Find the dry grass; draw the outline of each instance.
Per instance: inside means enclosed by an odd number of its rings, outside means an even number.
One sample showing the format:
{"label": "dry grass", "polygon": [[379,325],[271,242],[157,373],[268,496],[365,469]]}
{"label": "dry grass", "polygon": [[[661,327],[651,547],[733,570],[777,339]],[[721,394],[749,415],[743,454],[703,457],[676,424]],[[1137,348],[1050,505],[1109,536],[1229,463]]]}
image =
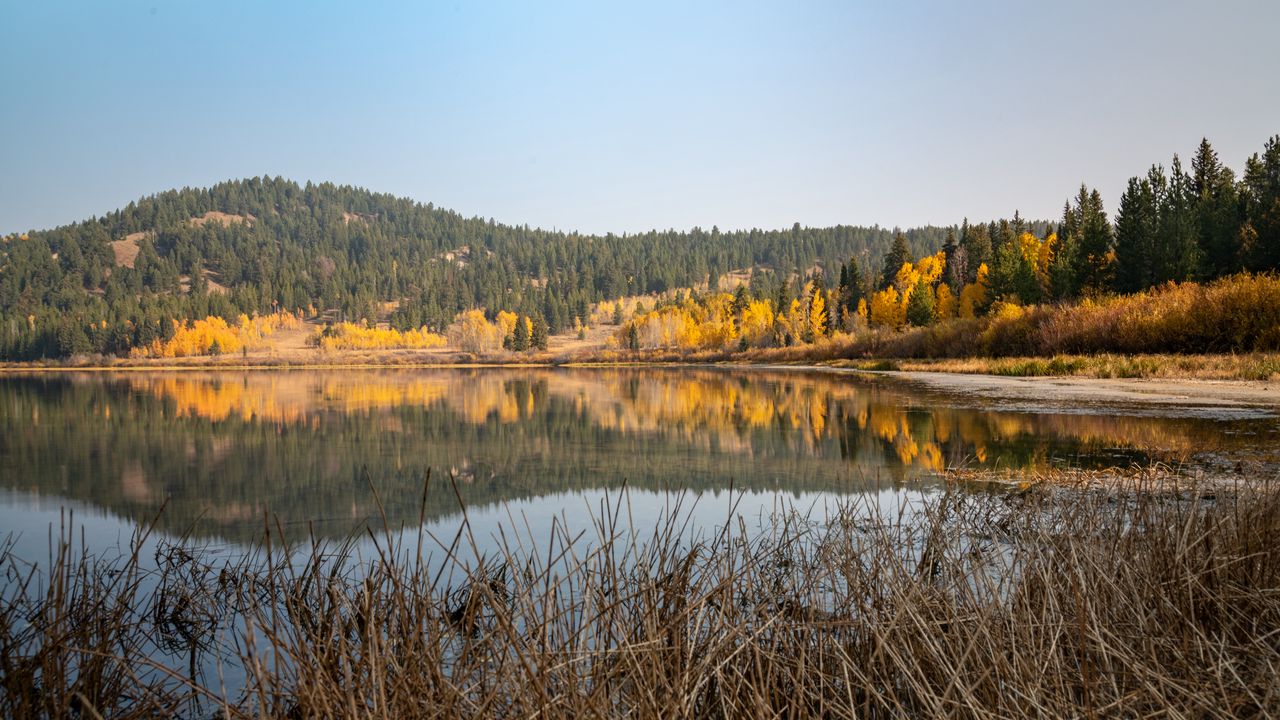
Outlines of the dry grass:
{"label": "dry grass", "polygon": [[[739,520],[703,535],[692,533],[679,507],[645,532],[632,525],[622,500],[602,507],[593,539],[571,536],[559,526],[537,542],[522,532],[505,536],[499,552],[482,556],[466,528],[436,543],[449,559],[444,571],[420,560],[431,548],[378,541],[373,560],[355,564],[346,545],[296,557],[269,540],[254,561],[223,568],[180,546],[165,549],[154,591],[143,593],[136,555],[109,567],[57,550],[40,591],[12,556],[3,559],[11,574],[0,610],[0,715],[17,718],[67,715],[135,717],[181,713],[235,717],[894,717],[1267,716],[1280,710],[1280,494],[1268,487],[1150,488],[1139,479],[1122,489],[1055,488],[1025,483],[1002,492],[945,491],[930,497],[918,512],[888,512],[856,499],[822,524],[791,513],[759,533]],[[149,667],[145,648],[166,643],[192,655],[220,651],[245,668],[244,692],[220,699],[216,684],[193,682],[190,667]]]}
{"label": "dry grass", "polygon": [[1265,381],[1280,377],[1280,353],[1254,353],[1241,355],[1120,355],[1107,353],[1098,355],[1060,355],[1046,358],[1030,357],[998,358],[844,360],[830,361],[826,365],[867,370],[893,370],[913,372],[941,372],[1019,377],[1057,376],[1097,378],[1138,378]]}
{"label": "dry grass", "polygon": [[135,232],[127,235],[121,239],[110,242],[114,257],[115,265],[132,268],[140,251],[139,243],[149,234],[145,232]]}
{"label": "dry grass", "polygon": [[191,218],[187,221],[189,225],[198,227],[210,223],[214,223],[224,227],[228,227],[234,224],[241,224],[252,223],[256,218],[251,215],[244,216],[236,214],[230,214],[212,210],[206,212],[200,216]]}
{"label": "dry grass", "polygon": [[864,333],[848,348],[845,357],[932,358],[997,357],[1115,354],[1224,354],[1280,351],[1280,276],[1242,274],[1203,284],[1191,283],[1171,284],[1133,295],[1107,298],[1070,306],[1039,306],[977,319],[955,320],[901,332],[877,331]]}

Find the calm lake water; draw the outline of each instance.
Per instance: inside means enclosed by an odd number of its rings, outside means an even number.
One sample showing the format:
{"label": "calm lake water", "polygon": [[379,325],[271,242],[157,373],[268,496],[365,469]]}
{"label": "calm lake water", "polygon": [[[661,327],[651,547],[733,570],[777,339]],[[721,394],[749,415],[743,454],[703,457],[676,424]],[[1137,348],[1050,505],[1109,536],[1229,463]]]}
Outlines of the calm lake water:
{"label": "calm lake water", "polygon": [[[386,539],[417,549],[446,591],[478,563],[516,545],[537,555],[553,535],[592,545],[595,519],[612,515],[612,527],[642,542],[671,515],[693,540],[733,520],[735,531],[768,531],[779,514],[800,512],[818,524],[832,503],[859,502],[856,512],[912,513],[950,467],[1036,473],[1054,468],[1144,465],[1154,461],[1231,472],[1239,461],[1277,468],[1278,421],[1266,412],[1142,407],[1055,407],[928,391],[886,377],[759,369],[507,369],[441,370],[62,373],[0,376],[0,598],[45,587],[51,544],[69,538],[72,556],[83,552],[108,561],[127,555],[139,527],[155,526],[138,547],[143,649],[155,666],[147,678],[187,676],[231,699],[241,697],[247,679],[232,639],[252,632],[234,612],[206,627],[208,646],[177,642],[174,627],[146,625],[169,577],[210,588],[221,567],[260,563],[264,529],[271,527],[273,548],[287,535],[295,568],[313,555],[342,562],[333,551],[346,538],[356,563],[386,549]],[[33,586],[18,585],[33,563],[42,568]],[[195,704],[191,716],[213,716],[214,708]]]}
{"label": "calm lake water", "polygon": [[678,490],[698,499],[699,522],[723,521],[733,487],[740,515],[763,516],[786,504],[815,507],[832,498],[867,493],[890,499],[935,485],[939,471],[953,467],[1039,471],[1047,468],[1125,466],[1155,461],[1221,468],[1280,444],[1277,421],[1264,413],[1228,418],[1135,408],[1016,408],[974,397],[922,391],[888,378],[814,372],[672,368],[668,369],[533,369],[66,373],[0,377],[0,536],[11,535],[18,554],[41,560],[69,508],[88,547],[124,546],[139,523],[155,522],[160,537],[189,537],[210,545],[238,546],[261,537],[266,522],[296,539],[344,537],[372,524],[393,529],[416,527],[424,509],[427,529],[446,537],[457,531],[463,508],[481,536],[513,520],[536,537],[556,518],[582,523],[626,486],[634,523],[651,526]]}

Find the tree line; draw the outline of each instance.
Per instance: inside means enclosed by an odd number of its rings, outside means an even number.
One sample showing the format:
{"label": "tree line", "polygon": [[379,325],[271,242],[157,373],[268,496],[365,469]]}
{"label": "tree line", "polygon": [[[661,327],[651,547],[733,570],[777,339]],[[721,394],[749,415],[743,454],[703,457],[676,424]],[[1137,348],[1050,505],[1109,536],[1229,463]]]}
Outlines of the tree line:
{"label": "tree line", "polygon": [[1012,218],[948,229],[940,251],[917,256],[905,235],[897,234],[876,272],[867,273],[857,256],[839,264],[838,282],[828,290],[825,271],[820,269],[792,284],[785,278],[754,278],[734,294],[678,295],[626,323],[615,336],[615,344],[625,349],[672,348],[692,349],[774,347],[813,342],[834,334],[870,327],[926,326],[945,319],[982,317],[994,312],[1016,316],[1017,308],[1044,303],[1068,303],[1113,293],[1132,294],[1174,282],[1209,281],[1243,272],[1273,272],[1280,268],[1280,135],[1267,140],[1263,151],[1248,158],[1241,176],[1222,164],[1208,140],[1201,140],[1188,174],[1175,154],[1169,171],[1159,164],[1129,181],[1112,223],[1097,191],[1084,185],[1066,205],[1058,223],[1029,223],[1016,212]]}

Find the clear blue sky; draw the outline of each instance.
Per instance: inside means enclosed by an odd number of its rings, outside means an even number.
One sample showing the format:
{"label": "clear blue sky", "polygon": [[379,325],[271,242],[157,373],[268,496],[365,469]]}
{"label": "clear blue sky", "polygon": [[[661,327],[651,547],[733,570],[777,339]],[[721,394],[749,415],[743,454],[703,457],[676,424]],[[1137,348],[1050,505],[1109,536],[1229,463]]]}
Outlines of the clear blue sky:
{"label": "clear blue sky", "polygon": [[1179,152],[1186,158],[1205,135],[1235,169],[1280,128],[1280,7],[1276,0],[1181,2],[904,2],[368,3],[129,0],[0,0],[0,232],[48,227],[96,215],[158,190],[263,174],[358,185],[508,222],[586,231],[845,224],[917,225],[1002,216],[1054,217],[1082,180],[1101,189],[1110,212],[1127,178]]}

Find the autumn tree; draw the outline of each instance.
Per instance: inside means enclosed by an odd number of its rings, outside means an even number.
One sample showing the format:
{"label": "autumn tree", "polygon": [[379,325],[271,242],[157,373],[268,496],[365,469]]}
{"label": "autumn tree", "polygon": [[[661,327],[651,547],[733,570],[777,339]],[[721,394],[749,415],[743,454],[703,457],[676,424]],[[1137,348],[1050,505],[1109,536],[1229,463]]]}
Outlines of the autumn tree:
{"label": "autumn tree", "polygon": [[804,333],[805,342],[811,342],[821,339],[828,333],[828,316],[826,294],[821,280],[821,276],[817,276],[812,282],[809,296],[807,312],[807,323]]}
{"label": "autumn tree", "polygon": [[495,351],[502,347],[503,335],[500,327],[488,321],[483,310],[474,309],[460,313],[447,330],[447,337],[450,344],[464,351],[475,353]]}
{"label": "autumn tree", "polygon": [[980,264],[977,269],[975,280],[964,287],[959,297],[958,317],[963,318],[973,318],[984,313],[991,302],[989,287],[989,267],[985,264]]}
{"label": "autumn tree", "polygon": [[941,320],[953,319],[957,317],[958,309],[958,301],[956,296],[949,285],[945,282],[938,284],[935,292],[934,305],[934,315],[936,319]]}

